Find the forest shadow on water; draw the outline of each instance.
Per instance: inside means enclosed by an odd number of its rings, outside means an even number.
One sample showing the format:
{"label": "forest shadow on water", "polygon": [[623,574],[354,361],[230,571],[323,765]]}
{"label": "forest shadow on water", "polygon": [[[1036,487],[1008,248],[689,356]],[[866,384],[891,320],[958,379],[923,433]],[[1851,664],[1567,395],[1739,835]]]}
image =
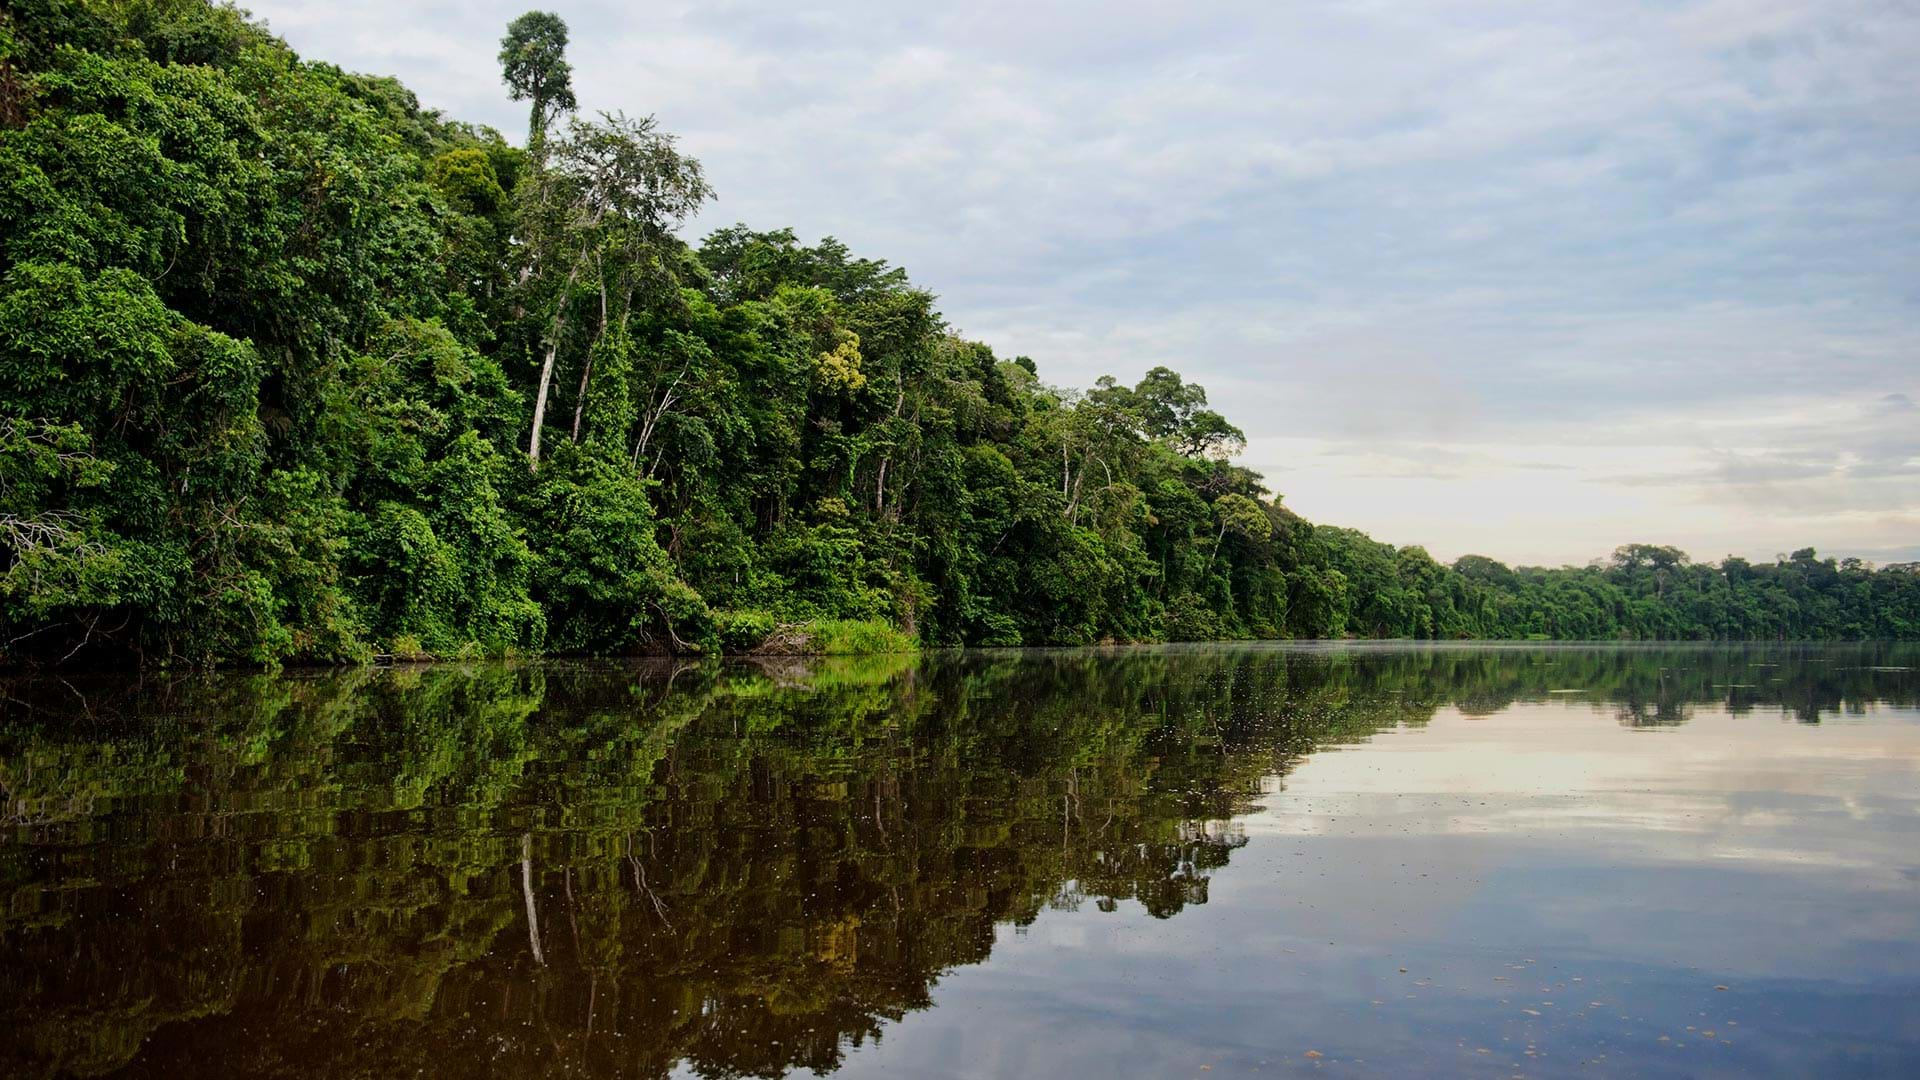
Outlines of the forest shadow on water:
{"label": "forest shadow on water", "polygon": [[[1393,763],[1379,737],[1431,752],[1504,730],[1514,739],[1599,739],[1652,760],[1663,747],[1610,733],[1683,729],[1704,716],[1759,738],[1837,721],[1893,725],[1875,753],[1912,776],[1919,649],[1867,646],[1196,646],[718,663],[476,665],[176,678],[25,678],[0,681],[0,980],[0,1070],[10,1075],[423,1075],[760,1076],[867,1069],[952,1075],[1111,1067],[1090,1058],[1048,1059],[997,1045],[954,1061],[907,1025],[941,1016],[946,982],[1005,977],[1053,999],[1119,973],[1021,959],[1021,938],[1099,918],[1184,961],[1222,944],[1199,914],[1234,869],[1267,935],[1244,938],[1251,954],[1292,918],[1263,862],[1287,853],[1315,804],[1288,800],[1295,774],[1313,762]],[[1548,1074],[1624,1051],[1598,1036],[1560,1032],[1573,1056],[1545,1061],[1455,1005],[1403,1014],[1400,1036],[1465,1056],[1437,1059],[1377,1039],[1374,1059],[1337,1051],[1341,1031],[1299,1017],[1220,1041],[1219,1075],[1279,1065],[1377,1074],[1412,1067]],[[1704,1039],[1767,1056],[1635,1061],[1635,1072],[1703,1072],[1819,1064],[1862,1073],[1897,1072],[1920,1060],[1907,982],[1841,957],[1831,974],[1867,1027],[1817,1046],[1786,1015],[1772,1040]],[[1876,921],[1899,959],[1916,957],[1912,905],[1828,877]],[[1434,948],[1488,944],[1493,901],[1454,899],[1455,925],[1424,931]],[[1315,850],[1385,889],[1395,879],[1377,851],[1331,835]],[[1332,966],[1284,986],[1357,1018],[1382,1000],[1340,1004]],[[1915,834],[1912,798],[1853,818],[1904,843]],[[1396,821],[1350,782],[1340,788],[1347,825]],[[1147,1001],[1193,993],[1207,981],[1176,967],[1156,989],[1118,988]],[[1353,946],[1337,962],[1419,980],[1382,950]],[[1367,935],[1364,917],[1317,912],[1307,923]],[[1591,888],[1602,893],[1647,868],[1620,864]],[[1515,1000],[1488,997],[1485,1009],[1533,1023]],[[1203,1045],[1174,1065],[1213,1069]],[[1915,880],[1912,856],[1881,871]]]}

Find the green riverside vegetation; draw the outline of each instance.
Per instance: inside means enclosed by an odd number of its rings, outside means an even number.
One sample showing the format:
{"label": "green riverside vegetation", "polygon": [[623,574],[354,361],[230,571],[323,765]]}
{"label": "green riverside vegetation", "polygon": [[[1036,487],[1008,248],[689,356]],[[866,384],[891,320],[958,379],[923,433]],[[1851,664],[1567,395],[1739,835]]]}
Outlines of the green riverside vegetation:
{"label": "green riverside vegetation", "polygon": [[1675,549],[1633,544],[1591,568],[1517,569],[1474,555],[1453,564],[1299,518],[1234,459],[1245,439],[1198,387],[1167,367],[1079,392],[1046,385],[1029,358],[1004,359],[955,333],[902,269],[788,232],[725,227],[690,247],[675,232],[712,194],[700,170],[651,119],[578,109],[558,16],[531,12],[508,26],[499,59],[511,95],[529,105],[526,147],[423,108],[400,83],[302,59],[235,9],[192,0],[15,0],[0,15],[0,663],[325,663],[524,652],[890,651],[910,647],[1327,636],[1537,638],[1920,638],[1920,566],[1824,561],[1808,548],[1771,564],[1695,564]]}

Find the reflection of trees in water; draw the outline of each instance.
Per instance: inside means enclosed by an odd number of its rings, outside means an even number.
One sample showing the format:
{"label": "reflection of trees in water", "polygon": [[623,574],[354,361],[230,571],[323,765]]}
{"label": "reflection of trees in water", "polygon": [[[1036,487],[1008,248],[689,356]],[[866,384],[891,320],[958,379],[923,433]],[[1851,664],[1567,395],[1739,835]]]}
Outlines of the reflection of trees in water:
{"label": "reflection of trees in water", "polygon": [[1491,715],[1519,702],[1552,698],[1611,706],[1621,722],[1635,727],[1684,723],[1702,704],[1741,715],[1757,710],[1781,710],[1804,722],[1817,723],[1821,716],[1858,711],[1875,702],[1920,703],[1920,645],[1850,642],[1835,645],[1594,645],[1378,647],[1365,644],[1327,653],[1331,665],[1353,665],[1372,689],[1416,694],[1432,704],[1451,704],[1468,715]]}
{"label": "reflection of trees in water", "polygon": [[1253,648],[965,655],[770,666],[439,668],[279,677],[1,684],[0,773],[10,845],[0,853],[0,976],[13,988],[4,1011],[7,1071],[102,1073],[136,1062],[148,1071],[386,1075],[408,1070],[658,1075],[683,1058],[708,1075],[772,1075],[801,1064],[824,1070],[886,1021],[927,1005],[941,972],[986,958],[998,924],[1028,925],[1046,909],[1138,905],[1159,918],[1206,901],[1209,878],[1245,840],[1230,820],[1314,748],[1425,720],[1444,704],[1483,713],[1573,687],[1633,722],[1680,720],[1696,702],[1819,712],[1915,698],[1913,673],[1867,671],[1883,654],[1694,649],[1295,652]]}

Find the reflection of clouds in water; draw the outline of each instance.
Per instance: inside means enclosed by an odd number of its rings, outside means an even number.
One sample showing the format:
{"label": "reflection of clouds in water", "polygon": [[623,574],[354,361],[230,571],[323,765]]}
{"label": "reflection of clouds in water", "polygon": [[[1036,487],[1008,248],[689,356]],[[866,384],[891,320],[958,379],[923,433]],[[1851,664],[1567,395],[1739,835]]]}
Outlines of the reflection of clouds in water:
{"label": "reflection of clouds in water", "polygon": [[[1249,835],[1348,836],[1390,832],[1405,835],[1486,835],[1525,845],[1603,847],[1609,857],[1658,862],[1740,864],[1769,871],[1846,871],[1861,884],[1906,888],[1920,816],[1920,725],[1839,723],[1808,726],[1702,708],[1687,726],[1655,732],[1629,730],[1598,712],[1551,705],[1520,705],[1496,716],[1472,718],[1444,709],[1423,729],[1386,732],[1361,745],[1313,755],[1290,774],[1246,825]],[[1920,717],[1914,710],[1888,708],[1884,719]]]}

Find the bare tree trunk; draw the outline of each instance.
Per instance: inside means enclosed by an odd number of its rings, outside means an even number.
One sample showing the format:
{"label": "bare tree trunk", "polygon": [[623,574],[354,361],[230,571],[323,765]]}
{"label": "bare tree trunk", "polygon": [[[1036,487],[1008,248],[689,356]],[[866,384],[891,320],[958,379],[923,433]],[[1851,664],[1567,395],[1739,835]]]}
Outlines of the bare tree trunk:
{"label": "bare tree trunk", "polygon": [[[553,368],[557,357],[558,343],[557,339],[550,343],[543,362],[537,393],[529,446],[529,471],[537,469],[540,458],[541,435]],[[556,330],[560,321],[556,317]]]}
{"label": "bare tree trunk", "polygon": [[678,399],[675,391],[687,372],[688,366],[683,366],[662,394],[657,404],[650,401],[645,419],[633,453],[633,460],[636,465],[642,457],[656,429],[658,422]]}
{"label": "bare tree trunk", "polygon": [[578,274],[579,263],[576,259],[557,304],[537,391],[529,448],[529,470],[538,469],[542,430],[552,377],[562,334],[567,297]]}
{"label": "bare tree trunk", "polygon": [[1067,513],[1070,524],[1077,525],[1077,515],[1081,497],[1081,491],[1085,476],[1087,462],[1083,459],[1082,466],[1072,484],[1072,493],[1069,501]]}
{"label": "bare tree trunk", "polygon": [[[885,507],[885,489],[886,477],[891,458],[891,453],[883,457],[878,470],[878,477],[876,485],[876,497],[875,508],[877,514],[884,513]],[[892,412],[891,420],[898,420],[904,404],[904,384],[899,389],[895,406]]]}
{"label": "bare tree trunk", "polygon": [[576,444],[580,441],[584,404],[589,382],[593,367],[593,356],[590,350],[585,362],[578,392],[571,432],[571,441]]}

